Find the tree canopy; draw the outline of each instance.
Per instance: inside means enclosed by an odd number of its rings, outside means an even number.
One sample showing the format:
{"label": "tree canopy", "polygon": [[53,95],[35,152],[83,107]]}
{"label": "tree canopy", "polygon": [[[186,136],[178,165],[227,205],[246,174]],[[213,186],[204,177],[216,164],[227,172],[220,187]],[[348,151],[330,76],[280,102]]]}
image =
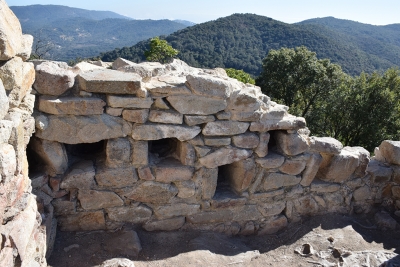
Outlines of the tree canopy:
{"label": "tree canopy", "polygon": [[156,37],[150,40],[150,49],[146,51],[145,51],[144,55],[145,55],[147,60],[149,61],[153,61],[163,63],[167,63],[179,53],[179,51],[170,46],[167,41],[163,40],[162,40],[158,37]]}
{"label": "tree canopy", "polygon": [[251,75],[247,73],[242,70],[238,70],[231,68],[227,68],[229,69],[225,69],[226,72],[229,77],[234,78],[244,83],[255,84],[255,80],[251,77]]}

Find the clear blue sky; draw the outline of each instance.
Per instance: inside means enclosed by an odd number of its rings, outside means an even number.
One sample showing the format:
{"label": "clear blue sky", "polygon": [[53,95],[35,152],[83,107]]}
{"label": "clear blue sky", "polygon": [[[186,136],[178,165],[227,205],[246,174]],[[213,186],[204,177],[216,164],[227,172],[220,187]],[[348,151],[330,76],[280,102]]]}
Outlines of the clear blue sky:
{"label": "clear blue sky", "polygon": [[6,0],[9,6],[19,6],[23,5],[44,4],[64,5],[86,9],[95,10],[104,10],[113,11],[120,14],[137,19],[183,19],[198,23],[216,19],[220,17],[224,17],[236,13],[253,13],[270,17],[274,19],[289,23],[293,23],[312,18],[320,17],[333,16],[337,18],[353,20],[359,22],[377,25],[383,25],[395,23],[400,23],[400,0],[70,0],[66,1],[54,0]]}

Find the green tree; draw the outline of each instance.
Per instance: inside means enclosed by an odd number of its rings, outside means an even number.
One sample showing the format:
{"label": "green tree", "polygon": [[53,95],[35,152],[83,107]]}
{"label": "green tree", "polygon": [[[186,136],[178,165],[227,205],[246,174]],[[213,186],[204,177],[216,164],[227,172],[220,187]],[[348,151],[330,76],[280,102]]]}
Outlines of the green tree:
{"label": "green tree", "polygon": [[147,60],[149,61],[153,61],[163,63],[167,63],[179,53],[179,51],[170,46],[167,41],[163,40],[162,40],[158,37],[156,37],[150,40],[150,50],[145,51],[145,55]]}
{"label": "green tree", "polygon": [[255,80],[251,77],[251,75],[247,73],[242,70],[239,70],[231,68],[230,68],[225,69],[225,70],[228,76],[244,83],[255,84]]}

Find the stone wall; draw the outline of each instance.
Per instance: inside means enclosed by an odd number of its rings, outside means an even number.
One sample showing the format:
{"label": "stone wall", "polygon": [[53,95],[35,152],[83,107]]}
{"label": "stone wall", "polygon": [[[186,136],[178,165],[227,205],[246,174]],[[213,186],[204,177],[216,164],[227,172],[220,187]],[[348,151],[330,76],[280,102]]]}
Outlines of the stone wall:
{"label": "stone wall", "polygon": [[119,58],[112,65],[113,69],[83,62],[72,68],[61,62],[36,62],[36,80],[34,87],[38,95],[36,106],[36,132],[30,146],[36,157],[40,159],[37,179],[43,181],[40,194],[53,205],[61,230],[70,231],[116,229],[126,224],[141,226],[148,231],[162,230],[195,229],[218,231],[230,234],[272,234],[302,217],[331,212],[341,213],[368,212],[374,204],[393,198],[384,194],[386,186],[392,181],[391,172],[387,179],[377,179],[374,162],[368,168],[370,153],[361,147],[343,147],[340,142],[332,138],[310,136],[304,119],[290,115],[287,107],[273,102],[255,86],[242,83],[228,77],[223,69],[210,70],[193,68],[178,59],[169,64],[147,63],[136,64]]}
{"label": "stone wall", "polygon": [[32,36],[22,34],[20,23],[4,1],[0,0],[0,265],[5,267],[18,266],[47,266],[45,257],[47,240],[46,229],[46,223],[52,222],[52,216],[44,212],[45,207],[41,205],[43,218],[38,212],[38,207],[35,196],[31,192],[31,184],[28,174],[28,167],[26,153],[26,147],[34,130],[34,120],[32,116],[35,98],[30,92],[35,76],[34,64],[25,62],[29,57],[33,40]]}

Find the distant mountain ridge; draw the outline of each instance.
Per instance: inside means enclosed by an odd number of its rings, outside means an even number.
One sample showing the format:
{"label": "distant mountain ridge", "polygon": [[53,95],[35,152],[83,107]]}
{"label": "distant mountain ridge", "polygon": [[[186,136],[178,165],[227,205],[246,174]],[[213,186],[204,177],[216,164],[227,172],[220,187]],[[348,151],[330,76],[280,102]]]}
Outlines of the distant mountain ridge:
{"label": "distant mountain ridge", "polygon": [[[233,14],[233,15],[208,22],[195,25],[170,34],[164,38],[176,49],[180,51],[178,57],[193,66],[209,68],[220,67],[241,69],[256,76],[260,73],[262,65],[262,59],[267,55],[269,50],[284,47],[292,48],[303,45],[315,52],[319,58],[329,58],[332,62],[340,64],[345,71],[350,74],[358,74],[363,71],[370,72],[377,70],[383,70],[395,66],[400,66],[400,47],[394,41],[389,44],[375,36],[370,40],[383,49],[379,54],[374,47],[363,46],[356,38],[351,36],[355,34],[335,26],[329,27],[325,25],[318,19],[295,24],[289,24],[274,20],[270,18],[253,14]],[[101,54],[102,61],[111,61],[118,57],[122,57],[138,62],[144,60],[143,52],[148,48],[148,40],[140,42],[134,46],[117,49]],[[382,36],[389,35],[383,31]],[[396,26],[389,26],[388,28],[394,27],[396,31]]]}

